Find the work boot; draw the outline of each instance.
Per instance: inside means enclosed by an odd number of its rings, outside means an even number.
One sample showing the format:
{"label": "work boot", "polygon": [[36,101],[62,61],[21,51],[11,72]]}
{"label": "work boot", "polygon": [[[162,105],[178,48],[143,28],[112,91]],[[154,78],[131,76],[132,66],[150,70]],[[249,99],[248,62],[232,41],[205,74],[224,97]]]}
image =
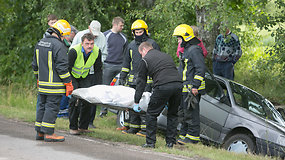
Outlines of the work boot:
{"label": "work boot", "polygon": [[122,130],[120,131],[124,130],[128,130],[129,128],[125,126],[121,127],[116,128],[116,130]]}
{"label": "work boot", "polygon": [[131,128],[127,130],[123,130],[122,133],[125,134],[136,134],[138,131],[138,129]]}
{"label": "work boot", "polygon": [[145,143],[147,144],[142,145],[143,148],[155,148],[155,144],[149,144]]}
{"label": "work boot", "polygon": [[72,135],[80,135],[80,131],[78,130],[76,130],[70,129],[70,132],[68,132]]}
{"label": "work boot", "polygon": [[190,139],[186,137],[184,138],[186,139],[180,139],[180,137],[177,141],[178,144],[183,145],[187,144],[188,143],[196,144],[200,141],[195,141]]}
{"label": "work boot", "polygon": [[40,132],[37,132],[36,136],[36,140],[44,140],[44,133]]}
{"label": "work boot", "polygon": [[46,134],[45,133],[44,140],[44,141],[49,142],[63,142],[65,140],[64,136],[58,136],[55,134],[50,135]]}
{"label": "work boot", "polygon": [[144,131],[140,131],[135,134],[142,137],[146,137],[146,132]]}

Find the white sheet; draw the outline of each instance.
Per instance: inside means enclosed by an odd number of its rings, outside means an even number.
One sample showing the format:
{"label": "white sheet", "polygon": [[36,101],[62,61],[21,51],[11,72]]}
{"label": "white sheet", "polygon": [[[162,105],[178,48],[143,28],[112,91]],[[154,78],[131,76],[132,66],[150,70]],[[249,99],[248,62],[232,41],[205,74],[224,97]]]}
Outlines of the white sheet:
{"label": "white sheet", "polygon": [[[114,106],[122,106],[130,108],[132,108],[134,101],[135,89],[128,87],[119,85],[119,86],[100,85],[96,85],[88,88],[80,88],[73,91],[72,95],[74,95],[89,102],[89,103],[100,104],[106,104]],[[139,104],[142,109],[142,110],[146,111],[150,98],[151,93],[147,92],[144,92]]]}

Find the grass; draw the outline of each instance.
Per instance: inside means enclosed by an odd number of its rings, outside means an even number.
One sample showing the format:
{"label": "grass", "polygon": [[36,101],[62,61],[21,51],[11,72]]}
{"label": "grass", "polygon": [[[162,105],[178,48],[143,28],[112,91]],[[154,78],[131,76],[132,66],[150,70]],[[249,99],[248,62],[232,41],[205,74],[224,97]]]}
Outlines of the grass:
{"label": "grass", "polygon": [[[0,114],[8,118],[15,119],[27,122],[34,123],[35,119],[36,101],[36,95],[35,88],[26,88],[22,89],[17,85],[12,84],[8,86],[0,86]],[[196,145],[191,144],[183,146],[176,145],[173,149],[169,149],[165,147],[164,137],[162,132],[158,132],[157,137],[157,141],[155,151],[159,152],[163,152],[172,154],[195,158],[196,157],[209,158],[207,159],[220,160],[259,160],[272,159],[269,157],[260,156],[249,154],[237,154],[233,153],[211,146],[205,146],[200,143]],[[95,124],[97,128],[93,130],[96,132],[92,133],[88,133],[88,136],[100,139],[116,142],[122,142],[128,144],[137,145],[141,145],[145,143],[145,138],[134,135],[127,135],[123,134],[119,131],[116,131],[116,115],[109,112],[107,117],[101,118],[95,118]],[[58,118],[56,124],[56,130],[63,130],[68,131],[68,126],[69,124],[68,119]]]}

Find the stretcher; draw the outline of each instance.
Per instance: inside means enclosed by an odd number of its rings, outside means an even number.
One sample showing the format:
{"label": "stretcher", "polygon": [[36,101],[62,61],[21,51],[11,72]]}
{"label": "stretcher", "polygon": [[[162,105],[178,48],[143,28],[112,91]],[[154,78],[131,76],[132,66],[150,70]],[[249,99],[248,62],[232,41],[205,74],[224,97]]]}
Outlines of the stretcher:
{"label": "stretcher", "polygon": [[[87,88],[79,88],[74,90],[72,94],[72,96],[76,97],[77,98],[82,99],[92,104],[98,105],[109,108],[117,110],[123,110],[132,109],[133,107],[134,101],[135,89],[125,86],[120,86],[122,85],[117,86],[101,85],[97,85]],[[148,101],[149,103],[151,93],[149,92],[144,92],[142,97],[139,103],[139,105],[144,112],[146,111],[148,106]]]}

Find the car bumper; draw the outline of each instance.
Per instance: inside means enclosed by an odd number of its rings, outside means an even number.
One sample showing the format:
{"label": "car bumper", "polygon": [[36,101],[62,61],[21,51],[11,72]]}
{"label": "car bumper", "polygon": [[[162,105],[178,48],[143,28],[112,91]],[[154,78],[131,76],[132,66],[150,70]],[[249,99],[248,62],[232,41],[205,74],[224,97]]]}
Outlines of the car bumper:
{"label": "car bumper", "polygon": [[263,139],[256,138],[256,140],[257,152],[262,154],[265,155],[276,156],[284,158],[285,156],[285,146],[282,146],[272,142],[269,142]]}

